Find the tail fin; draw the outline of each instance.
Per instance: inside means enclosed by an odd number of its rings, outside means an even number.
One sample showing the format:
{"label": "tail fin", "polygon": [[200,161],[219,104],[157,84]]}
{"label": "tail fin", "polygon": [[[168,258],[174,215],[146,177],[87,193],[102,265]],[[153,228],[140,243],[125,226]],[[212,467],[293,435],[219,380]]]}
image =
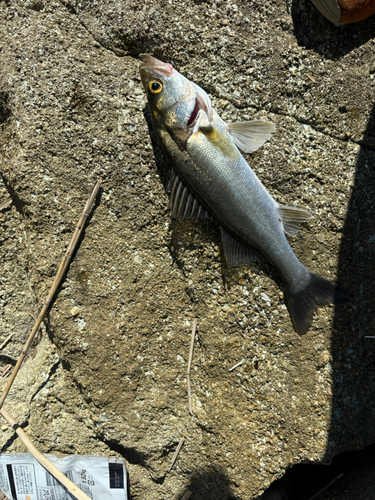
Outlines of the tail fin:
{"label": "tail fin", "polygon": [[318,305],[322,305],[330,303],[340,303],[348,301],[352,299],[352,295],[339,285],[312,272],[310,274],[310,280],[307,286],[298,292],[294,293],[286,288],[286,298],[288,307],[295,331],[301,335],[305,334],[311,326],[313,314]]}

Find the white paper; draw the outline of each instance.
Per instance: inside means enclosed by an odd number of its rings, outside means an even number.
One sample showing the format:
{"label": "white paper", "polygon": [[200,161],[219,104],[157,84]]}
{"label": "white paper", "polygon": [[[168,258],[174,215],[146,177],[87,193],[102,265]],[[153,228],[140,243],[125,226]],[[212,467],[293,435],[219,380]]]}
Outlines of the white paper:
{"label": "white paper", "polygon": [[[43,455],[84,492],[91,500],[128,500],[128,494],[127,475],[125,465],[121,458],[113,457],[108,458],[99,456],[95,457],[74,455],[62,458],[58,458],[52,455]],[[0,454],[0,489],[9,499],[16,500],[70,500],[74,498],[49,472],[45,470],[31,454]]]}

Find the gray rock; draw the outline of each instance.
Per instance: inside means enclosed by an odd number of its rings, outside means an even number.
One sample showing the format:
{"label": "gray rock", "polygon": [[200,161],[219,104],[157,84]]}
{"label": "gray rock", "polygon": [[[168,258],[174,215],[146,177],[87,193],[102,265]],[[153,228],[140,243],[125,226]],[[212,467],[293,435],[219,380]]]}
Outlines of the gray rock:
{"label": "gray rock", "polygon": [[[364,337],[373,334],[374,300],[374,188],[375,136],[373,58],[373,19],[343,30],[330,26],[307,1],[293,2],[291,18],[283,2],[155,2],[10,0],[0,3],[0,146],[3,181],[0,201],[11,195],[15,203],[1,213],[1,342],[14,330],[15,334],[2,352],[16,359],[33,323],[32,317],[42,306],[86,200],[97,178],[103,179],[102,192],[44,328],[44,338],[24,365],[6,404],[43,452],[104,454],[119,453],[128,460],[130,477],[139,479],[132,492],[134,499],[179,499],[190,486],[196,499],[255,498],[292,465],[305,462],[328,463],[335,454],[374,442],[374,340]],[[272,140],[248,160],[277,201],[309,208],[315,216],[291,243],[302,262],[320,274],[338,280],[354,294],[353,304],[320,308],[307,335],[300,337],[294,333],[276,273],[263,262],[254,267],[229,268],[224,261],[218,228],[210,222],[169,222],[167,187],[170,170],[149,128],[149,114],[138,74],[139,54],[146,51],[170,63],[209,92],[218,111],[228,120],[268,117],[278,125]],[[198,330],[191,375],[194,417],[188,414],[185,378],[193,317],[198,317]],[[1,452],[24,450],[4,424]],[[186,440],[173,470],[166,474],[180,437]],[[244,363],[232,372],[228,369],[243,359]]]}

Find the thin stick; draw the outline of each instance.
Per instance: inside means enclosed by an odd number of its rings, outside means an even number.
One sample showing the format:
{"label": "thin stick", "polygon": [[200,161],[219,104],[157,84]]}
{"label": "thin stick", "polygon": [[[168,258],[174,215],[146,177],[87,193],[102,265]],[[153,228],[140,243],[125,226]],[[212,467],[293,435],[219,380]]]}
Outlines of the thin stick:
{"label": "thin stick", "polygon": [[[33,321],[37,321],[37,319],[33,313],[29,312],[27,313],[35,320]],[[39,326],[39,330],[38,330],[40,334],[41,338],[42,336],[42,331],[40,327]],[[40,341],[40,339],[37,344],[38,345]],[[35,357],[35,352],[34,355]]]}
{"label": "thin stick", "polygon": [[191,395],[190,374],[192,361],[195,337],[197,325],[197,318],[194,318],[193,323],[191,338],[190,348],[189,352],[189,356],[187,372],[186,376],[187,384],[188,400],[189,412],[192,416],[192,406]]}
{"label": "thin stick", "polygon": [[341,473],[328,484],[314,495],[308,500],[313,500],[316,498],[323,492],[328,488],[340,478],[345,474]]}
{"label": "thin stick", "polygon": [[41,453],[36,448],[27,435],[8,411],[4,407],[0,409],[1,414],[13,428],[21,440],[32,454],[44,468],[48,470],[59,482],[63,484],[74,497],[78,500],[90,500],[88,496],[83,492],[71,481],[54,465]]}
{"label": "thin stick", "polygon": [[48,311],[54,296],[70,263],[70,261],[83,230],[85,224],[100,187],[101,182],[99,179],[95,185],[93,190],[88,200],[87,201],[82,214],[61,264],[51,288],[48,296],[36,321],[28,339],[22,351],[11,375],[0,399],[0,408],[2,407],[15,378],[30,347],[35,336],[44,317]]}
{"label": "thin stick", "polygon": [[365,338],[369,338],[374,339],[375,337],[375,336],[365,336]]}
{"label": "thin stick", "polygon": [[28,311],[28,314],[35,320],[33,321],[37,321],[37,319],[34,314]]}
{"label": "thin stick", "polygon": [[6,208],[11,205],[11,204],[13,200],[14,199],[10,198],[0,203],[0,211]]}
{"label": "thin stick", "polygon": [[193,493],[194,492],[188,489],[181,498],[180,500],[188,500]]}
{"label": "thin stick", "polygon": [[244,360],[241,361],[233,366],[229,369],[229,372],[231,372],[237,368],[237,367],[241,366],[244,362]]}
{"label": "thin stick", "polygon": [[184,442],[184,438],[181,438],[180,442],[179,442],[175,452],[172,459],[171,465],[168,471],[168,473],[171,471],[177,459],[179,453]]}
{"label": "thin stick", "polygon": [[8,373],[12,368],[13,365],[9,364],[4,368],[0,368],[0,376],[1,378],[5,378]]}
{"label": "thin stick", "polygon": [[12,332],[1,345],[0,348],[0,352],[12,337],[14,333],[15,332]]}

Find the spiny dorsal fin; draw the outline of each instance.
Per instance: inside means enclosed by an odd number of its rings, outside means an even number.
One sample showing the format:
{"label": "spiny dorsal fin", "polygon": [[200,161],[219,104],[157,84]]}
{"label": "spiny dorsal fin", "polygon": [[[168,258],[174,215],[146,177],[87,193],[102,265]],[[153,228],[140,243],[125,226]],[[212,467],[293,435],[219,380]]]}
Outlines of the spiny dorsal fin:
{"label": "spiny dorsal fin", "polygon": [[294,224],[294,222],[304,222],[310,219],[312,215],[309,211],[301,208],[279,205],[279,208],[285,233],[290,236],[295,237],[300,228],[298,225]]}
{"label": "spiny dorsal fin", "polygon": [[260,255],[257,252],[246,247],[234,238],[221,226],[221,232],[224,251],[225,258],[229,266],[250,265],[255,261],[261,259]]}
{"label": "spiny dorsal fin", "polygon": [[227,124],[228,129],[231,136],[236,145],[242,150],[247,153],[252,153],[261,147],[266,141],[270,139],[273,133],[276,129],[276,126],[271,122],[267,122],[260,120],[253,120],[255,121],[250,121],[231,123]]}
{"label": "spiny dorsal fin", "polygon": [[168,191],[170,191],[170,197],[169,208],[171,212],[172,218],[179,219],[210,219],[211,217],[209,213],[189,191],[174,171],[172,171],[172,175],[168,187]]}

